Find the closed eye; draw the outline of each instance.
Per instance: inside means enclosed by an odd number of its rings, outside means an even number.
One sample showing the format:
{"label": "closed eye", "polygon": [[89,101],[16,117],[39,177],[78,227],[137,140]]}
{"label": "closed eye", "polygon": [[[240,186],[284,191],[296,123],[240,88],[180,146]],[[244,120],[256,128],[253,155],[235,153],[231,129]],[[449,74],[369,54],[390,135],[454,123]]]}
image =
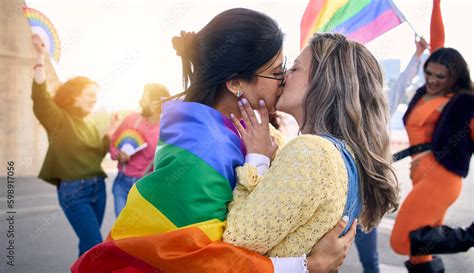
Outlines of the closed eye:
{"label": "closed eye", "polygon": [[436,76],[433,72],[429,71],[426,71],[425,73],[426,75],[431,77],[434,76],[438,79],[441,80],[445,79],[446,77],[446,75],[440,74],[436,74]]}
{"label": "closed eye", "polygon": [[288,68],[288,72],[291,73],[295,71],[296,71],[296,65],[294,64],[289,70]]}

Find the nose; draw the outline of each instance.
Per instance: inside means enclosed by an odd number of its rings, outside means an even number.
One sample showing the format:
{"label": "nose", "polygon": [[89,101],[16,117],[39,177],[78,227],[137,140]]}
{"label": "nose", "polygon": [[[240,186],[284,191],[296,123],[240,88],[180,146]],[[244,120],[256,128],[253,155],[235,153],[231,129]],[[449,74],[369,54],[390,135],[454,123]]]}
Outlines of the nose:
{"label": "nose", "polygon": [[436,81],[436,80],[433,76],[427,75],[425,75],[425,81],[428,83],[435,83]]}
{"label": "nose", "polygon": [[432,84],[436,83],[436,79],[432,78],[434,77],[429,77],[428,79],[427,77],[427,82],[431,84]]}

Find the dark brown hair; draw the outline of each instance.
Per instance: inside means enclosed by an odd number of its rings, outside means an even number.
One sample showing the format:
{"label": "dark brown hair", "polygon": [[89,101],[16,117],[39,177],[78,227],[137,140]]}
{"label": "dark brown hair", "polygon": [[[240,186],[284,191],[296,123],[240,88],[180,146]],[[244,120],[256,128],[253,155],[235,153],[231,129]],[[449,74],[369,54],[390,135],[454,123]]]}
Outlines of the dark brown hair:
{"label": "dark brown hair", "polygon": [[473,93],[473,88],[468,65],[460,53],[456,49],[450,48],[439,48],[430,55],[423,66],[425,72],[429,63],[436,63],[445,66],[448,71],[450,86],[449,93],[455,93],[464,92]]}
{"label": "dark brown hair", "polygon": [[235,8],[223,12],[214,17],[205,27],[198,32],[181,32],[180,37],[174,37],[172,41],[177,54],[182,57],[183,81],[186,101],[201,103],[212,107],[215,100],[225,88],[226,81],[233,79],[240,79],[250,82],[254,80],[256,71],[270,61],[281,51],[283,44],[283,34],[275,20],[260,12],[242,8]]}

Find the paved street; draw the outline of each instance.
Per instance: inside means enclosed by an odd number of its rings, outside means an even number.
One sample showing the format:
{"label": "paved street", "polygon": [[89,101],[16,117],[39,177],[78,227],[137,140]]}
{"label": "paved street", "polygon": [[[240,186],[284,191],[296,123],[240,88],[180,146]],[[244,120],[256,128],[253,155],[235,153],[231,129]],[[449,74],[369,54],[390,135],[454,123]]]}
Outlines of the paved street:
{"label": "paved street", "polygon": [[[6,234],[7,223],[6,218],[6,189],[2,189],[0,198],[1,210],[1,244],[0,273],[59,273],[68,272],[69,265],[75,260],[77,253],[77,240],[73,231],[59,207],[54,187],[32,177],[22,178],[17,177],[15,183],[15,203],[16,207],[15,236],[15,268],[6,265],[6,249],[7,245]],[[471,175],[466,179],[461,197],[449,211],[446,220],[447,224],[458,225],[467,225],[474,220],[474,176],[472,170]],[[392,215],[385,218],[380,227],[379,246],[383,273],[391,273],[406,272],[401,266],[405,258],[394,254],[388,244],[390,232],[394,217]],[[464,273],[471,272],[474,267],[474,249],[467,253],[442,256],[449,273]],[[110,174],[107,180],[108,190],[108,196],[105,220],[102,229],[104,235],[108,232],[114,220],[111,190],[111,185],[115,174]],[[405,196],[410,188],[408,174],[408,159],[396,164],[398,177],[402,185],[402,196]],[[362,272],[359,264],[355,247],[353,247],[341,272],[345,273],[352,272]],[[3,181],[1,187],[5,187]],[[474,166],[470,167],[474,170]]]}

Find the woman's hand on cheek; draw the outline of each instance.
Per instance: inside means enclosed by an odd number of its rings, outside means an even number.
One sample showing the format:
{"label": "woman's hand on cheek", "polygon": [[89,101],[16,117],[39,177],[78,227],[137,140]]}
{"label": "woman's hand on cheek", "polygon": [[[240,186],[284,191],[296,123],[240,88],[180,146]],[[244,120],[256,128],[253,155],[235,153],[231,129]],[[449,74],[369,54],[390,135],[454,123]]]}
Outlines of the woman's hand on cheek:
{"label": "woman's hand on cheek", "polygon": [[262,100],[259,101],[259,111],[261,120],[260,124],[258,121],[254,111],[246,99],[242,99],[238,104],[242,118],[245,123],[246,127],[245,129],[235,115],[231,114],[231,119],[240,134],[245,145],[248,153],[254,153],[261,154],[270,158],[274,154],[278,147],[271,137],[270,133],[268,111],[264,101]]}

